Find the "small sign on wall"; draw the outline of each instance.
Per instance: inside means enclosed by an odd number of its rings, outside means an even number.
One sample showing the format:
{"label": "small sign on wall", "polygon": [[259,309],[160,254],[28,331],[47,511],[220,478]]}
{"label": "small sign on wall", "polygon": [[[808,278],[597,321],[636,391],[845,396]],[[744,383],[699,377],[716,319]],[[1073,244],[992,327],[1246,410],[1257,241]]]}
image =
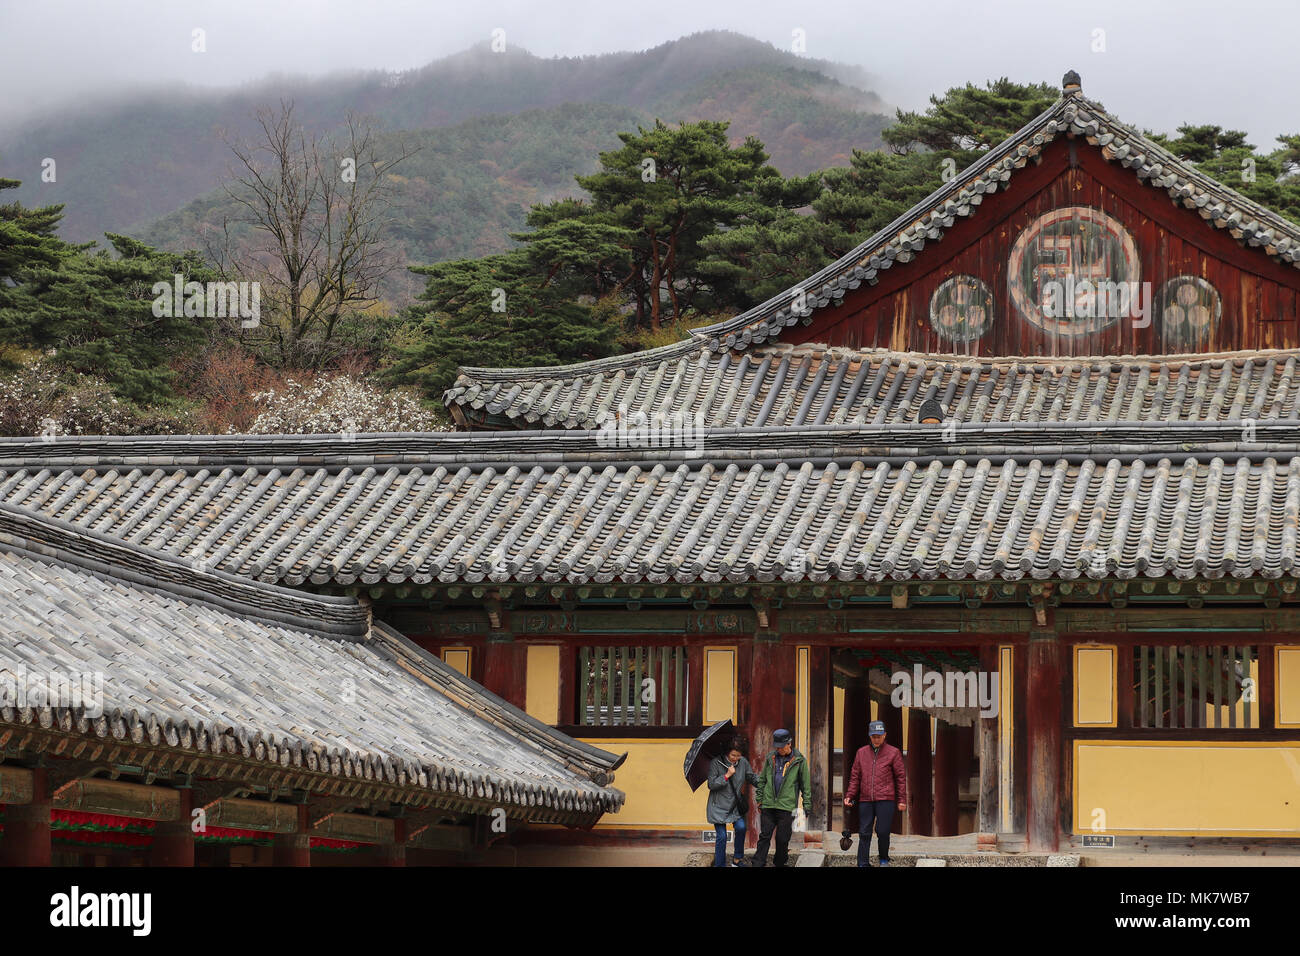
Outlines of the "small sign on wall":
{"label": "small sign on wall", "polygon": [[1082,846],[1085,848],[1115,848],[1115,835],[1089,834],[1084,834],[1082,837]]}

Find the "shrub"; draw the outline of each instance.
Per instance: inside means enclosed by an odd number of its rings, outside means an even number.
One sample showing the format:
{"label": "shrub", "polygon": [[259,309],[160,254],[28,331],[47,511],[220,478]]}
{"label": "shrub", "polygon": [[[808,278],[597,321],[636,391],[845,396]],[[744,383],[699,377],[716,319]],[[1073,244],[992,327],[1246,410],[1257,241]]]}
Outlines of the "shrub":
{"label": "shrub", "polygon": [[339,374],[323,374],[303,381],[287,378],[283,387],[258,393],[253,396],[260,412],[247,431],[253,434],[325,434],[330,433],[450,431],[446,418],[423,405],[417,393],[409,389],[381,389],[353,375]]}
{"label": "shrub", "polygon": [[0,434],[7,436],[121,434],[130,432],[135,424],[136,415],[132,407],[117,398],[104,380],[58,369],[47,360],[41,359],[0,376]]}

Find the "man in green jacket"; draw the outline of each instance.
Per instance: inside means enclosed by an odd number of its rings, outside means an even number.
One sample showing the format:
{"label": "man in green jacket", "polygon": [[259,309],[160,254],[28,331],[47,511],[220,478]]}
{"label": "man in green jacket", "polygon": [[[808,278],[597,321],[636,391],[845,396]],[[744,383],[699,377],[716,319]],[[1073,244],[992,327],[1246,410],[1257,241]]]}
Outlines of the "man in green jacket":
{"label": "man in green jacket", "polygon": [[806,813],[811,804],[811,784],[808,762],[794,746],[789,730],[778,729],[773,736],[774,751],[766,760],[756,788],[756,797],[760,812],[761,828],[753,862],[754,867],[766,866],[768,848],[774,832],[777,843],[772,865],[783,868],[787,863],[788,849],[798,798],[801,792]]}

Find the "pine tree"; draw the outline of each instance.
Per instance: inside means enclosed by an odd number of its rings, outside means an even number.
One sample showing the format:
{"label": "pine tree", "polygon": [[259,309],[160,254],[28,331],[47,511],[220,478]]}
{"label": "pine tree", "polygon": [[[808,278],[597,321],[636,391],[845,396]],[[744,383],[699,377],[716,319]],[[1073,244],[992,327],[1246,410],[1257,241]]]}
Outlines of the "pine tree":
{"label": "pine tree", "polygon": [[410,344],[397,347],[398,359],[386,373],[392,382],[419,385],[430,397],[438,397],[455,381],[458,366],[505,367],[564,364],[609,354],[618,325],[609,318],[608,309],[579,301],[569,283],[554,281],[555,275],[540,275],[526,248],[479,259],[460,260],[413,269],[429,279],[419,302],[406,313]]}
{"label": "pine tree", "polygon": [[11,346],[50,353],[56,366],[105,379],[119,396],[140,404],[152,404],[172,398],[170,361],[204,342],[212,322],[200,316],[186,316],[183,309],[155,316],[155,283],[164,283],[171,289],[178,274],[183,282],[207,282],[218,277],[197,253],[173,254],[158,251],[125,236],[108,235],[113,252],[66,244],[53,235],[62,209],[56,206],[31,211],[14,204],[0,208],[0,338]]}
{"label": "pine tree", "polygon": [[[55,268],[66,258],[76,253],[77,248],[57,238],[55,232],[62,217],[63,206],[59,205],[30,209],[14,202],[0,205],[0,321],[8,316],[15,317],[32,306],[30,294],[23,281],[26,270],[34,267]],[[0,190],[14,189],[22,184],[17,180],[0,178]]]}

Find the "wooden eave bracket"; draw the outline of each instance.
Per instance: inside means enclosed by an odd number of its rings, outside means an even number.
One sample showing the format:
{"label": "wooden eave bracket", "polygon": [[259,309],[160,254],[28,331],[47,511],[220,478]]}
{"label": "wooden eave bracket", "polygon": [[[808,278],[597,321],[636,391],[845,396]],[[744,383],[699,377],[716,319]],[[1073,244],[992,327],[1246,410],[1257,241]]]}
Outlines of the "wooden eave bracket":
{"label": "wooden eave bracket", "polygon": [[485,611],[488,617],[490,628],[495,631],[502,631],[503,607],[501,600],[495,595],[484,600],[483,605]]}

